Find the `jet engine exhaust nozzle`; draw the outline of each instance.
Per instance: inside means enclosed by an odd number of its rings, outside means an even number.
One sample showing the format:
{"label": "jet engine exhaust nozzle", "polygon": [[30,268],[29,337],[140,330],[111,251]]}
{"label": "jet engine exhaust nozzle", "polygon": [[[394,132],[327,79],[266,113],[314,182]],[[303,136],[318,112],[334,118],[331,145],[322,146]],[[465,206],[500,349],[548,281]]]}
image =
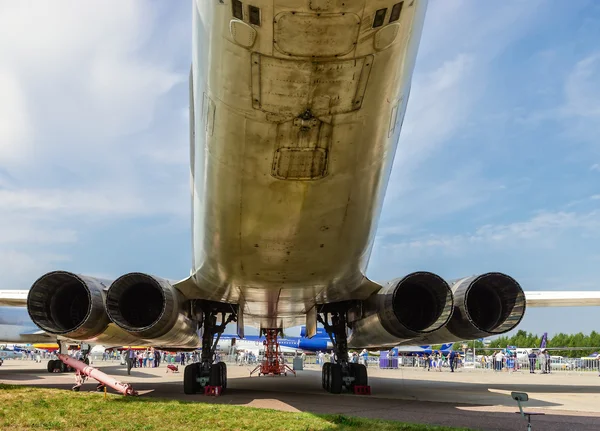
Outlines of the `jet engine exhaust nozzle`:
{"label": "jet engine exhaust nozzle", "polygon": [[103,292],[110,282],[105,280],[79,275],[64,271],[53,271],[42,276],[34,282],[28,294],[27,303],[27,310],[32,320],[38,327],[51,334],[60,335],[77,340],[86,340],[95,337],[104,332],[110,323],[104,307]]}
{"label": "jet engine exhaust nozzle", "polygon": [[118,326],[131,334],[148,341],[155,345],[185,348],[194,348],[199,346],[199,340],[196,326],[183,310],[184,299],[181,293],[166,280],[151,275],[140,273],[129,273],[120,277],[111,284],[106,297],[106,305],[109,317]]}
{"label": "jet engine exhaust nozzle", "polygon": [[363,347],[375,347],[394,346],[405,340],[433,332],[445,326],[451,317],[454,303],[452,293],[447,282],[440,277],[430,272],[414,272],[399,280],[392,281],[379,291],[367,299],[364,304],[364,317],[352,323],[352,335],[349,341],[350,346]]}
{"label": "jet engine exhaust nozzle", "polygon": [[448,325],[448,330],[461,339],[472,339],[501,334],[508,332],[517,326],[524,316],[526,305],[525,295],[519,283],[509,276],[501,273],[491,272],[482,275],[470,277],[459,280],[452,285],[456,307],[453,317]]}

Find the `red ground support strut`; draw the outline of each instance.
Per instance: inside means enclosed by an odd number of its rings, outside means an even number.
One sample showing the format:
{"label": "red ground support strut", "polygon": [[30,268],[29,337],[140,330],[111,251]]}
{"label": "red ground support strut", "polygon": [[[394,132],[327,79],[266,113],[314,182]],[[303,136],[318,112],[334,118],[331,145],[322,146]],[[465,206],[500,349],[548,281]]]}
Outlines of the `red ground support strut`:
{"label": "red ground support strut", "polygon": [[79,373],[92,378],[104,385],[108,386],[125,395],[135,396],[138,395],[131,385],[126,383],[122,383],[95,368],[75,359],[63,354],[58,354],[57,356],[62,362],[78,371]]}
{"label": "red ground support strut", "polygon": [[207,386],[209,385],[205,386],[204,394],[210,396],[219,396],[222,392],[222,386]]}
{"label": "red ground support strut", "polygon": [[266,339],[263,343],[265,347],[265,357],[261,364],[256,367],[250,374],[251,376],[258,370],[258,375],[287,375],[288,370],[296,376],[296,372],[283,362],[283,357],[279,350],[279,344],[277,340],[279,329],[263,329]]}
{"label": "red ground support strut", "polygon": [[371,395],[371,390],[370,386],[357,385],[355,386],[354,387],[354,394],[359,395]]}

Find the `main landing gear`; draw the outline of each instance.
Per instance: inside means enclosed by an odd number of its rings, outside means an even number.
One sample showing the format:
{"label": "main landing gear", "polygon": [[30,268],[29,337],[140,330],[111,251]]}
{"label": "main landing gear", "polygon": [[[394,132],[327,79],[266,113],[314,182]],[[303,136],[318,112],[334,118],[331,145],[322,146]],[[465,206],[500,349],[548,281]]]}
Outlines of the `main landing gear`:
{"label": "main landing gear", "polygon": [[342,304],[329,304],[326,306],[322,306],[316,319],[323,325],[332,342],[334,351],[335,362],[331,362],[323,364],[322,371],[322,387],[330,393],[337,394],[341,393],[344,388],[354,393],[357,386],[362,387],[368,386],[368,379],[366,365],[355,363],[349,363],[347,340],[347,308]]}
{"label": "main landing gear", "polygon": [[[213,306],[205,306],[202,311],[203,318],[202,349],[200,362],[190,364],[184,368],[184,393],[189,394],[204,393],[205,387],[209,386],[216,387],[221,387],[221,392],[225,391],[227,384],[227,370],[225,362],[214,363],[216,349],[220,337],[223,333],[227,324],[236,320],[236,312],[232,309],[224,309],[217,304]],[[217,325],[217,318],[220,313],[221,317],[221,323]],[[217,335],[216,339],[213,338]]]}
{"label": "main landing gear", "polygon": [[[48,373],[56,373],[73,372],[76,370],[57,359],[53,359],[48,361],[47,365],[47,369]],[[90,364],[89,354],[91,350],[90,345],[85,343],[80,345],[81,356],[80,360],[88,365]],[[68,348],[68,344],[63,340],[57,340],[57,344],[59,345],[58,353],[67,354]]]}

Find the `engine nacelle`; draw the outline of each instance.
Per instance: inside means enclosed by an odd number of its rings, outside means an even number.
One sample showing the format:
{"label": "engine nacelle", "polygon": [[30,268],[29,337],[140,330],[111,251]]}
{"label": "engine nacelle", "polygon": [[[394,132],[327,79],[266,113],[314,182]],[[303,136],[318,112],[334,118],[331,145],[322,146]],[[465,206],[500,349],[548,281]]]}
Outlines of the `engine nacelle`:
{"label": "engine nacelle", "polygon": [[430,334],[418,337],[402,344],[431,344],[446,343],[454,341],[469,340],[506,333],[516,327],[524,316],[526,304],[525,295],[519,284],[512,278],[505,274],[492,272],[477,276],[468,277],[451,282],[454,299],[454,310],[448,325]]}
{"label": "engine nacelle", "polygon": [[109,317],[114,323],[127,332],[156,346],[166,346],[174,348],[195,348],[201,345],[197,325],[187,314],[184,310],[184,296],[166,280],[154,276],[141,273],[129,273],[120,277],[110,285],[106,299],[106,305]]}
{"label": "engine nacelle", "polygon": [[458,280],[452,286],[455,302],[455,308],[452,318],[447,327],[448,331],[462,341],[506,333],[516,327],[523,318],[526,307],[526,301],[524,292],[518,282],[507,275],[500,273],[487,273],[482,275],[469,277]]}
{"label": "engine nacelle", "polygon": [[348,343],[351,348],[368,348],[393,347],[404,341],[437,331],[448,323],[453,311],[453,297],[448,283],[437,275],[427,272],[415,272],[399,280],[394,280],[366,300],[363,305],[363,317],[351,323],[352,333]]}
{"label": "engine nacelle", "polygon": [[33,322],[40,328],[48,333],[79,341],[90,341],[110,345],[121,345],[131,343],[135,339],[117,327],[111,324],[105,308],[104,301],[105,292],[110,282],[102,279],[70,273],[65,271],[54,271],[44,275],[34,282],[28,294],[27,303],[27,310]]}

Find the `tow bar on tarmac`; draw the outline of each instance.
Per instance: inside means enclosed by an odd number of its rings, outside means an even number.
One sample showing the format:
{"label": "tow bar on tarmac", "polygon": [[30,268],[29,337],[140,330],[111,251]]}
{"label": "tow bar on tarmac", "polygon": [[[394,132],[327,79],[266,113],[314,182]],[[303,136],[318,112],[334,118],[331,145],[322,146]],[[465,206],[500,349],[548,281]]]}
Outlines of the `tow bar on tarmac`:
{"label": "tow bar on tarmac", "polygon": [[108,386],[112,388],[126,396],[137,396],[138,394],[132,387],[130,384],[120,382],[95,368],[88,365],[83,362],[79,361],[64,354],[57,354],[58,358],[67,365],[75,369],[79,373],[97,380],[101,385]]}

